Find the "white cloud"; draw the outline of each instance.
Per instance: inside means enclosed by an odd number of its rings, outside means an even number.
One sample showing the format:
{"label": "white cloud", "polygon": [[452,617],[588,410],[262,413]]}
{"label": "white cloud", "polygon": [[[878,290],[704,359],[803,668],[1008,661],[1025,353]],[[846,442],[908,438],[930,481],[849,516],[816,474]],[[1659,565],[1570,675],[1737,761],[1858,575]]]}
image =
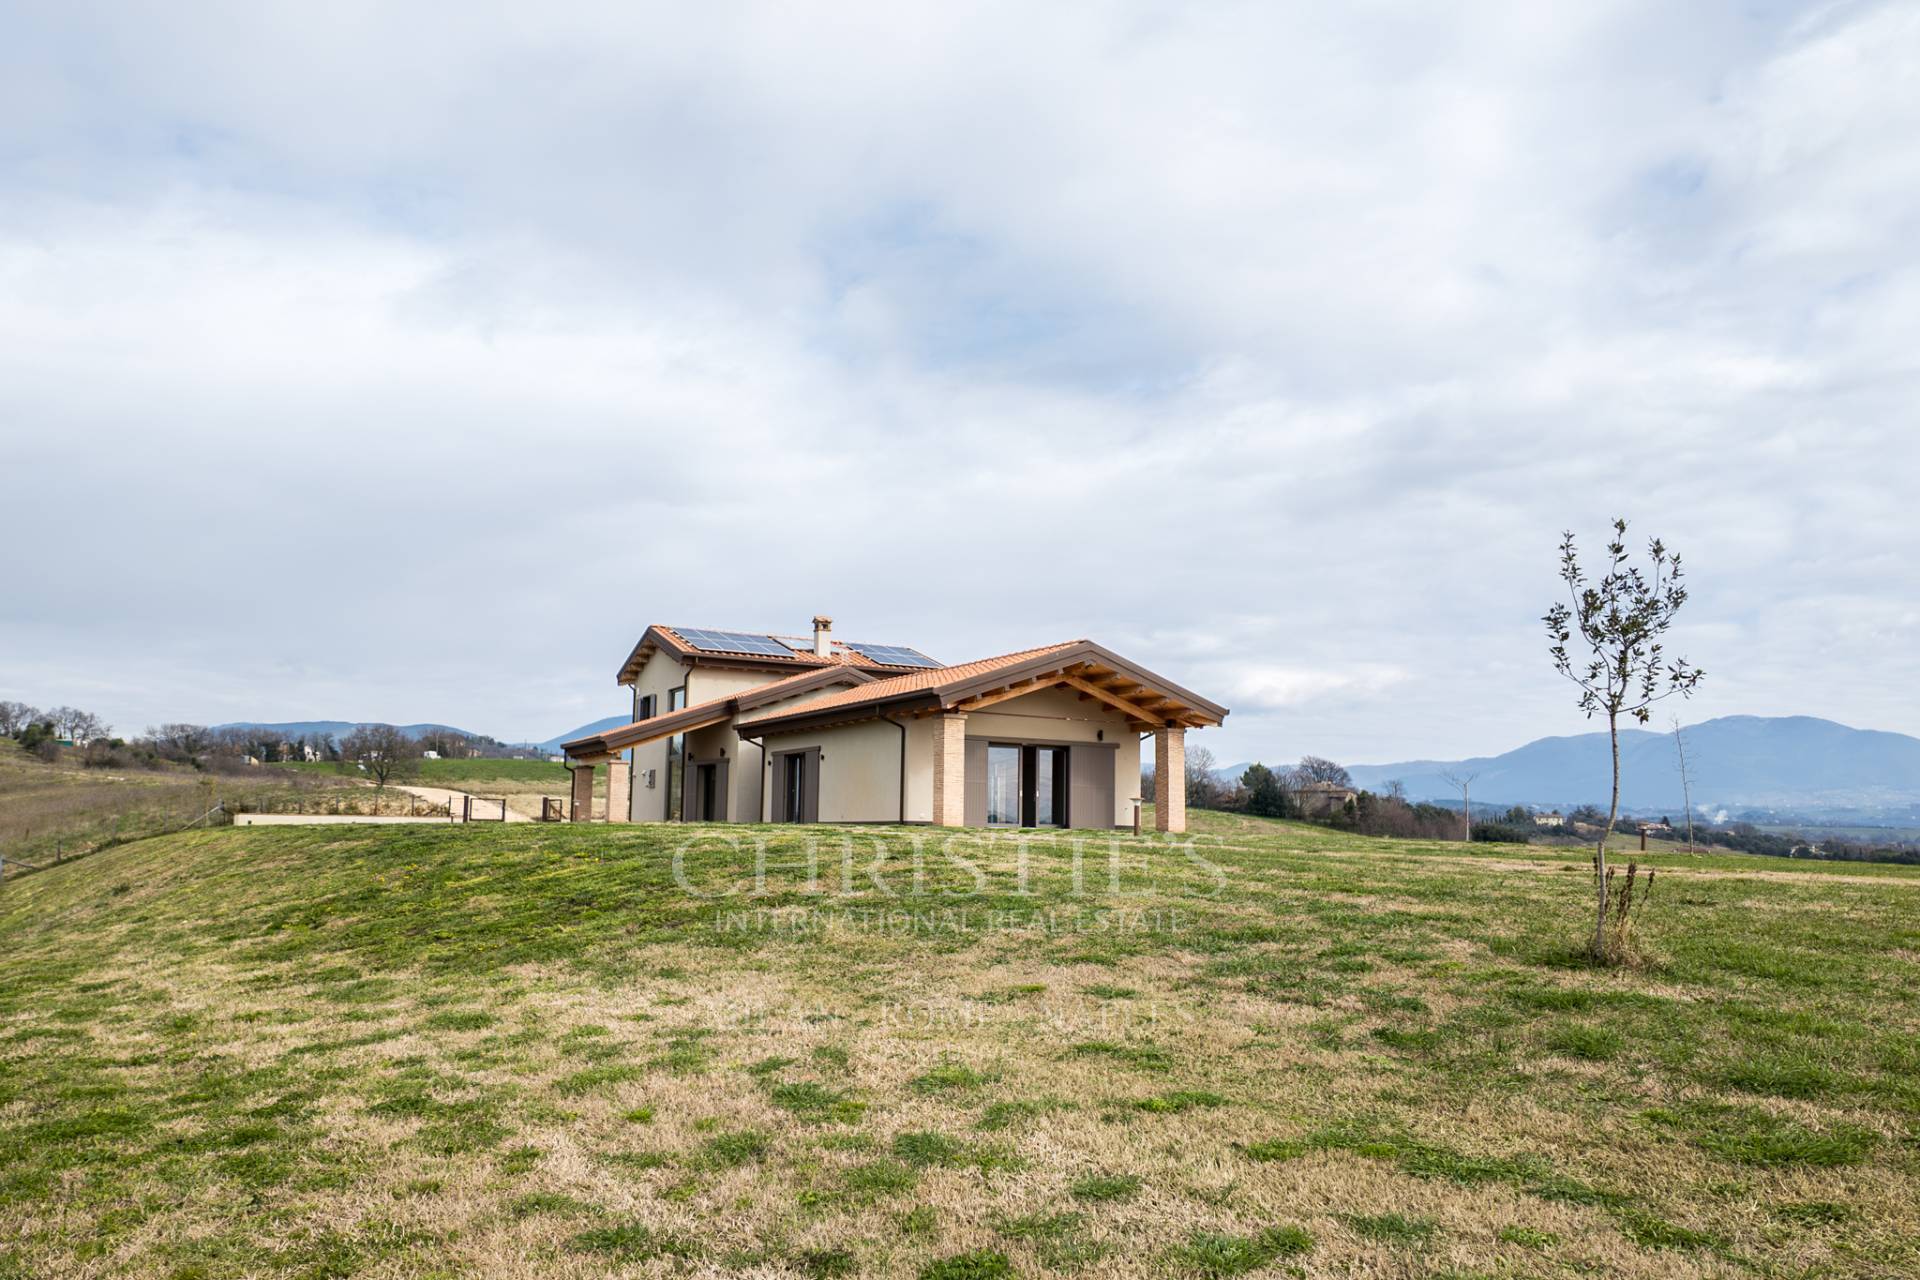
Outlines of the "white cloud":
{"label": "white cloud", "polygon": [[454,25],[393,9],[63,5],[10,10],[0,41],[0,454],[12,522],[60,531],[0,566],[0,696],[95,702],[113,718],[379,716],[541,736],[621,708],[610,672],[649,620],[792,627],[824,608],[846,628],[958,658],[1089,633],[1236,707],[1215,754],[1378,758],[1493,750],[1582,725],[1540,652],[1556,534],[1624,513],[1683,548],[1698,577],[1678,645],[1714,672],[1696,712],[1799,711],[1920,732],[1920,659],[1911,638],[1920,531],[1904,509],[1920,468],[1911,417],[1920,225],[1920,30],[1909,7],[1467,6],[1354,11],[1075,5],[801,11],[785,6],[468,6]]}
{"label": "white cloud", "polygon": [[1234,706],[1253,711],[1284,710],[1335,697],[1345,702],[1374,698],[1409,680],[1409,672],[1392,666],[1371,666],[1345,670],[1266,666],[1240,670],[1230,678]]}

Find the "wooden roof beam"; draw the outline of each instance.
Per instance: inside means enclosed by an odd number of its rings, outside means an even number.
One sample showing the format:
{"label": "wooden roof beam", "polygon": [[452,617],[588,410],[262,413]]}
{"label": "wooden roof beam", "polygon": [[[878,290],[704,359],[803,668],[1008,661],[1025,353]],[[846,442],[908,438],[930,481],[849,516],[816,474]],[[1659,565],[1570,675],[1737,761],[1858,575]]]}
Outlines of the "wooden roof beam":
{"label": "wooden roof beam", "polygon": [[1062,683],[1086,693],[1126,714],[1131,719],[1155,726],[1165,725],[1168,717],[1155,715],[1137,704],[1120,697],[1100,686],[1076,677],[1063,677]]}
{"label": "wooden roof beam", "polygon": [[952,711],[971,712],[1029,694],[1061,682],[1064,672],[1051,672],[1023,680],[998,691],[977,695],[957,703],[953,706]]}

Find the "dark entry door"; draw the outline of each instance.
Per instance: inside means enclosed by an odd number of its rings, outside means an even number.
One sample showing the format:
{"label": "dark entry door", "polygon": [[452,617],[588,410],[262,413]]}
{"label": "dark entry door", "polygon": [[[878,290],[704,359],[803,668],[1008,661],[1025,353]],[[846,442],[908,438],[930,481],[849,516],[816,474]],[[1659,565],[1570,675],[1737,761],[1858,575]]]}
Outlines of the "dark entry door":
{"label": "dark entry door", "polygon": [[696,762],[690,766],[687,780],[688,792],[684,808],[689,821],[727,821],[727,796],[728,764],[724,761],[711,762]]}
{"label": "dark entry door", "polygon": [[773,821],[809,823],[818,821],[818,800],[820,751],[817,747],[808,750],[783,753],[777,757]]}
{"label": "dark entry door", "polygon": [[1022,797],[1023,825],[1031,827],[1068,826],[1068,747],[1029,746],[1024,748]]}

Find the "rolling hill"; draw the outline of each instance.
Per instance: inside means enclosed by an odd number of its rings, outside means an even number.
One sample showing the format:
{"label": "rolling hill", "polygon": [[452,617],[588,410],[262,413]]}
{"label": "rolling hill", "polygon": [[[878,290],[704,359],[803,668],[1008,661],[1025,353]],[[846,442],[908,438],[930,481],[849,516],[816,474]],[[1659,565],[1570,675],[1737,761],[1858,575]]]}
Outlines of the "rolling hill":
{"label": "rolling hill", "polygon": [[[353,722],[336,720],[307,721],[270,723],[245,721],[228,723],[211,726],[214,731],[239,730],[257,731],[277,734],[289,740],[310,736],[331,736],[337,739],[343,738],[358,728],[387,723],[374,721]],[[488,736],[452,726],[430,722],[395,726],[403,733],[416,738],[427,732],[451,732],[474,738]]]}

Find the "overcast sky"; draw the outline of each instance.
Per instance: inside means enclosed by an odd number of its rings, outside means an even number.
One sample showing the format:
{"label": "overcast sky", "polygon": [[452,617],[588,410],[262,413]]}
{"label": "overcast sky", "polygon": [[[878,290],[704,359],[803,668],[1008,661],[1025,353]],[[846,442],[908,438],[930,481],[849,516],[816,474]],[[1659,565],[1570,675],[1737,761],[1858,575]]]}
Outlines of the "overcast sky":
{"label": "overcast sky", "polygon": [[1920,9],[1913,4],[703,5],[37,4],[0,12],[0,697],[92,707],[125,732],[168,719],[436,720],[508,738],[541,738],[628,707],[613,673],[648,622],[796,631],[824,611],[844,637],[915,645],[949,662],[1087,635],[1233,708],[1226,729],[1195,737],[1223,761],[1317,753],[1352,762],[1487,753],[1587,727],[1543,652],[1560,530],[1599,537],[1616,512],[1683,551],[1695,586],[1673,645],[1711,673],[1686,716],[1801,713],[1920,734]]}

